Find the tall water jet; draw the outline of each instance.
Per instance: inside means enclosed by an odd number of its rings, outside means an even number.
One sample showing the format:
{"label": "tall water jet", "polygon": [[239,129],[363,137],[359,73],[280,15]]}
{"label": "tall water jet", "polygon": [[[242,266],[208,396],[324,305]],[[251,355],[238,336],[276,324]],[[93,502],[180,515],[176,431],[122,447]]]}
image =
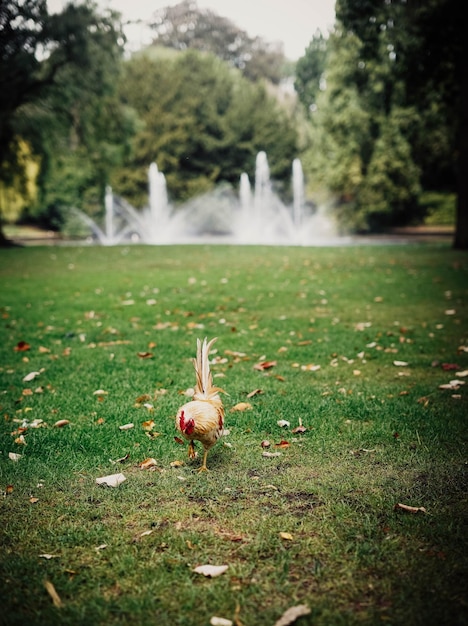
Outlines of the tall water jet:
{"label": "tall water jet", "polygon": [[149,228],[147,235],[142,236],[147,243],[159,243],[165,240],[167,236],[167,231],[170,215],[168,200],[166,180],[164,174],[158,170],[157,164],[153,162],[150,165],[148,172],[149,194],[149,213],[146,221]]}
{"label": "tall water jet", "polygon": [[293,198],[293,221],[296,229],[300,229],[303,216],[305,195],[304,186],[304,178],[301,160],[295,157],[292,164],[292,176]]}
{"label": "tall water jet", "polygon": [[265,212],[269,205],[271,200],[271,189],[270,172],[266,153],[264,151],[260,151],[257,155],[256,160],[254,198],[254,205],[255,217],[257,221],[261,222]]}
{"label": "tall water jet", "polygon": [[114,241],[114,219],[113,200],[113,196],[111,187],[107,184],[105,191],[105,243],[108,245],[112,245]]}
{"label": "tall water jet", "polygon": [[246,212],[250,211],[252,203],[252,195],[250,182],[248,174],[244,172],[240,175],[239,197],[241,210]]}

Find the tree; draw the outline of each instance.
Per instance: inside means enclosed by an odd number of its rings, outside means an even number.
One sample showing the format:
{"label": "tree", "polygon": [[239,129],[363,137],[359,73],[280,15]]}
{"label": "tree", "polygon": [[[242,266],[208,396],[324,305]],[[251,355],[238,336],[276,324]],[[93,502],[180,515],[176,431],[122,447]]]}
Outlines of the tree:
{"label": "tree", "polygon": [[327,60],[327,40],[319,30],[314,36],[306,50],[304,56],[297,61],[296,68],[296,75],[294,85],[300,101],[304,106],[308,113],[315,104],[320,91]]}
{"label": "tree", "polygon": [[459,246],[460,225],[466,212],[460,209],[466,202],[466,167],[463,163],[466,119],[466,108],[462,107],[462,84],[466,77],[461,61],[462,40],[461,17],[457,0],[431,0],[425,3],[399,0],[338,0],[336,7],[337,23],[329,39],[325,73],[326,89],[317,100],[318,111],[312,115],[313,145],[308,158],[314,171],[340,198],[340,211],[351,217],[358,228],[373,228],[405,223],[421,217],[418,203],[419,189],[452,192],[456,189],[456,172],[459,171],[459,215],[456,241]]}
{"label": "tree", "polygon": [[259,37],[252,38],[228,19],[220,16],[209,9],[199,9],[196,3],[191,0],[184,0],[174,6],[168,6],[155,13],[151,26],[155,33],[154,44],[170,47],[179,50],[193,49],[212,53],[231,65],[241,70],[246,77],[252,80],[267,79],[274,83],[279,83],[282,77],[282,67],[285,61],[282,43],[268,43]]}
{"label": "tree", "polygon": [[[47,118],[56,132],[62,126],[69,138],[73,122],[81,113],[80,106],[72,106],[77,95],[83,96],[77,103],[83,104],[84,93],[99,95],[106,91],[108,83],[103,77],[110,67],[115,67],[121,54],[123,41],[117,16],[114,12],[105,17],[97,15],[93,4],[68,4],[62,13],[52,15],[48,13],[46,0],[4,0],[0,8],[0,181],[7,186],[23,173],[19,147],[21,141],[27,140],[37,155],[38,147],[44,147],[44,126],[39,123]],[[68,83],[69,93],[58,92],[57,87],[63,88],[67,75],[71,79]],[[47,157],[42,149],[41,168],[47,163]],[[6,242],[2,231],[0,218],[0,240]],[[4,208],[0,207],[0,217]]]}
{"label": "tree", "polygon": [[387,102],[391,102],[388,96],[396,86],[400,91],[399,105],[418,111],[419,118],[405,134],[412,147],[412,157],[421,171],[421,182],[425,188],[439,187],[450,191],[458,189],[456,233],[454,247],[468,249],[468,208],[467,203],[468,155],[468,78],[465,66],[467,56],[464,14],[459,0],[429,0],[423,3],[418,0],[384,2],[377,0],[338,0],[336,7],[337,19],[347,31],[353,32],[363,43],[361,62],[368,65],[377,62],[383,42],[395,61],[393,78],[387,81],[385,95]]}
{"label": "tree", "polygon": [[135,110],[142,122],[142,127],[135,137],[132,154],[114,176],[113,187],[137,206],[143,206],[147,200],[147,168],[153,160],[165,174],[170,194],[175,200],[182,201],[209,190],[222,180],[236,185],[243,170],[253,173],[257,151],[264,150],[271,156],[272,174],[288,178],[291,162],[296,153],[296,134],[294,125],[273,96],[269,96],[265,88],[259,84],[253,84],[212,54],[188,50],[168,59],[164,54],[159,60],[140,53],[126,62],[120,88],[122,102]]}
{"label": "tree", "polygon": [[[461,3],[457,0],[432,0],[423,3],[411,0],[407,14],[408,28],[410,35],[406,56],[405,75],[409,98],[420,103],[421,110],[427,109],[432,112],[432,119],[436,119],[436,125],[432,125],[433,133],[439,141],[435,144],[437,149],[431,151],[438,162],[439,168],[432,162],[432,168],[428,170],[428,178],[432,182],[437,174],[444,187],[457,190],[457,214],[454,247],[461,249],[468,249],[468,78],[466,68],[467,49],[466,32],[466,17]],[[447,150],[443,150],[444,140],[448,137]],[[441,138],[441,128],[445,134]]]}

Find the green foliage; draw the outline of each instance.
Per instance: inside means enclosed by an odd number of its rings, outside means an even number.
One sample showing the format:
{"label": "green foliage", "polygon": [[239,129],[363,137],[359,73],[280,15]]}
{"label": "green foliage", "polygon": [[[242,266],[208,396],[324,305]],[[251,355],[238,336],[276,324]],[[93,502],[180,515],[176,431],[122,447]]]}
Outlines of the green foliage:
{"label": "green foliage", "polygon": [[294,86],[300,101],[308,113],[312,106],[316,104],[316,101],[321,88],[321,82],[327,62],[327,39],[319,32],[315,34],[305,52],[304,56],[297,61],[296,65]]}
{"label": "green foliage", "polygon": [[[312,612],[297,623],[309,626],[346,626],[463,624],[467,621],[466,448],[467,395],[462,384],[458,389],[439,389],[468,369],[468,257],[443,245],[387,246],[379,245],[337,248],[203,246],[35,247],[0,251],[0,278],[3,289],[0,334],[0,472],[2,495],[0,511],[2,618],[4,624],[207,626],[214,615],[247,625],[273,625],[290,606],[306,604]],[[192,362],[197,338],[218,336],[212,367],[215,381],[226,389],[226,434],[209,453],[207,474],[197,474],[200,459],[189,461],[186,448],[175,441],[174,414],[195,382]],[[192,572],[196,565],[229,565],[223,577],[207,579]],[[127,480],[116,489],[96,485],[96,478],[122,472]],[[63,605],[58,609],[44,587],[45,580],[53,585]],[[413,515],[394,508],[398,502],[427,510]],[[257,371],[253,366],[264,359],[277,361],[269,370]],[[251,410],[231,411],[239,401],[251,403]],[[139,466],[148,457],[158,464],[146,471]],[[30,372],[39,372],[34,381],[23,380]],[[151,437],[143,425],[154,420]],[[53,425],[64,418],[70,423],[62,428]],[[9,452],[23,455],[17,462],[10,459]],[[301,420],[305,433],[293,432]],[[119,426],[130,423],[135,427],[122,431]],[[284,439],[290,447],[275,447]]]}
{"label": "green foliage", "polygon": [[16,173],[12,178],[8,175],[8,182],[0,180],[0,207],[2,207],[2,216],[4,221],[8,223],[15,223],[23,213],[28,205],[32,206],[36,205],[38,192],[37,187],[37,177],[40,167],[38,159],[33,157],[30,147],[26,142],[20,141],[17,145],[18,154],[15,155]]}
{"label": "green foliage", "polygon": [[313,113],[311,120],[312,127],[310,148],[304,158],[305,167],[313,180],[329,189],[345,203],[349,203],[356,198],[364,177],[364,162],[369,150],[369,137],[371,130],[371,117],[363,105],[354,81],[348,78],[355,67],[360,44],[354,36],[350,35],[345,38],[337,38],[331,49],[327,72],[327,88],[317,98],[317,111]]}
{"label": "green foliage", "polygon": [[424,223],[433,226],[454,226],[456,214],[456,196],[453,194],[447,194],[432,192],[425,192],[420,195],[419,199],[419,203],[425,215]]}
{"label": "green foliage", "polygon": [[183,200],[207,191],[220,181],[237,184],[242,171],[253,172],[255,156],[259,150],[266,150],[274,165],[273,174],[283,178],[288,174],[296,149],[296,134],[293,123],[273,96],[269,96],[262,85],[251,83],[214,56],[190,50],[171,59],[138,55],[126,62],[120,86],[122,102],[136,111],[142,122],[142,127],[135,137],[133,151],[123,167],[113,175],[113,185],[116,191],[138,207],[147,203],[147,170],[150,162],[155,161],[166,177],[170,195],[177,200]]}
{"label": "green foliage", "polygon": [[0,177],[7,185],[13,171],[21,175],[21,164],[15,157],[20,138],[24,138],[40,158],[41,170],[38,180],[41,195],[39,204],[27,208],[26,217],[46,222],[50,226],[70,204],[86,208],[88,199],[83,196],[83,187],[99,188],[100,195],[109,176],[109,170],[117,164],[125,151],[125,139],[131,131],[130,117],[121,108],[114,96],[123,41],[117,16],[112,13],[104,16],[98,15],[92,3],[68,4],[61,13],[48,15],[46,2],[38,2],[9,0],[2,4],[1,17],[9,22],[2,32],[2,71],[0,75],[0,109],[2,120],[0,127]]}
{"label": "green foliage", "polygon": [[365,218],[370,228],[376,230],[380,227],[408,223],[417,216],[415,209],[420,191],[419,178],[419,170],[412,160],[411,149],[409,144],[403,135],[399,133],[400,127],[395,122],[395,116],[391,115],[387,121],[375,145],[364,182],[359,192],[358,204],[361,209],[365,206]]}
{"label": "green foliage", "polygon": [[[399,2],[383,3],[378,0],[353,1],[339,0],[336,6],[337,24],[327,43],[326,64],[325,68],[326,90],[317,97],[317,91],[313,93],[316,110],[311,117],[310,146],[304,159],[305,169],[311,178],[334,194],[338,214],[357,230],[378,230],[389,226],[421,221],[423,214],[417,202],[421,189],[455,190],[458,157],[463,151],[463,137],[457,137],[457,132],[463,132],[460,113],[461,41],[463,37],[459,11],[452,0],[425,3],[415,6]],[[306,75],[318,76],[316,52],[299,60],[298,69]],[[302,81],[298,85],[303,91],[308,82]],[[463,161],[458,166],[463,169]]]}

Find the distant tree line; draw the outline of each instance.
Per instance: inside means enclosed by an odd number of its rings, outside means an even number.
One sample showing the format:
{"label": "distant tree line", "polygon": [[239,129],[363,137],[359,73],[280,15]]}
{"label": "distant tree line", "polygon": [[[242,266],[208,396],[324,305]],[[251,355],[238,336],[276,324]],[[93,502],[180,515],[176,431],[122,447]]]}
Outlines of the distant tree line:
{"label": "distant tree line", "polygon": [[257,151],[266,150],[275,180],[287,182],[292,159],[300,153],[310,185],[332,193],[339,218],[354,229],[369,231],[412,222],[422,217],[422,192],[457,193],[458,201],[456,247],[468,248],[466,197],[466,72],[463,65],[465,40],[458,0],[392,0],[337,0],[335,29],[328,38],[317,32],[295,69],[295,85],[302,113],[296,108],[285,108],[270,87],[292,71],[280,47],[249,36],[230,21],[187,1],[155,13],[151,21],[154,32],[154,44],[126,59],[120,15],[107,11],[100,15],[92,1],[68,6],[59,14],[49,15],[46,0],[4,0],[0,6],[0,221],[18,216],[59,229],[72,206],[94,216],[102,212],[104,188],[108,184],[139,208],[147,203],[147,168],[153,160],[165,174],[173,201],[182,201],[223,181],[236,185],[243,170],[252,174]]}
{"label": "distant tree line", "polygon": [[314,36],[305,55],[297,64],[296,90],[311,120],[310,146],[305,160],[310,174],[336,195],[339,215],[357,229],[372,230],[413,222],[422,217],[422,192],[438,191],[458,196],[455,246],[468,248],[467,167],[467,103],[466,36],[460,2],[456,0],[401,1],[363,0],[338,0],[336,4],[336,22],[334,31],[326,41],[321,34]]}

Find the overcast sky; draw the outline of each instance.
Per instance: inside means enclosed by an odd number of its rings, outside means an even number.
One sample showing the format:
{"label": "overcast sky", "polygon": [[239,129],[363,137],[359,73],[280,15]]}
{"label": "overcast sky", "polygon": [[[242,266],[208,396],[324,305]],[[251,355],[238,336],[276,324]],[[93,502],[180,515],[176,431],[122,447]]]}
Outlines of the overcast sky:
{"label": "overcast sky", "polygon": [[[247,31],[250,36],[259,36],[270,42],[283,41],[286,56],[293,61],[301,57],[317,29],[326,33],[333,24],[335,0],[197,0],[198,8],[208,8],[232,21],[241,29]],[[155,11],[165,6],[178,4],[179,0],[95,0],[99,7],[115,9],[123,15],[124,20],[148,20]],[[127,27],[127,35],[134,49],[149,41],[148,31],[141,26]],[[60,10],[67,0],[48,0],[48,5],[51,11]]]}

